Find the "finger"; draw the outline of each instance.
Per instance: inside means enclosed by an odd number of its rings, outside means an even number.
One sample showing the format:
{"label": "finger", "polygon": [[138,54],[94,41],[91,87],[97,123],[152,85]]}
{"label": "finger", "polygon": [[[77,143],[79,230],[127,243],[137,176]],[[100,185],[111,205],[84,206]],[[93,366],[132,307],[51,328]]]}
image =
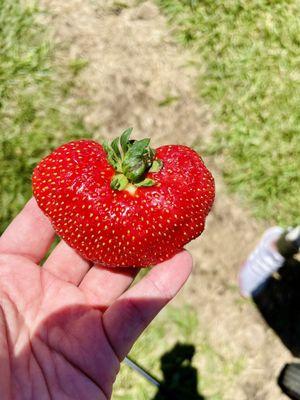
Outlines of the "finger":
{"label": "finger", "polygon": [[142,332],[159,312],[176,294],[187,280],[191,272],[192,266],[192,260],[190,255],[185,251],[178,254],[170,260],[162,263],[152,269],[149,274],[133,287],[129,290],[107,309],[103,316],[103,323],[109,340],[116,353],[120,360],[124,358],[138,337]]}
{"label": "finger", "polygon": [[93,266],[86,275],[80,285],[80,287],[85,294],[89,303],[95,306],[101,306],[104,310],[128,288],[139,271],[139,268],[113,268],[109,269],[97,266]]}
{"label": "finger", "polygon": [[74,250],[63,241],[61,241],[56,247],[48,258],[43,267],[46,270],[61,279],[77,285],[80,283],[90,268],[91,267],[91,263],[84,259]]}
{"label": "finger", "polygon": [[3,234],[0,239],[0,252],[15,254],[24,256],[35,262],[39,262],[45,255],[54,239],[55,234],[50,222],[46,216],[42,212],[39,208],[34,198],[32,198],[23,209],[11,223]]}

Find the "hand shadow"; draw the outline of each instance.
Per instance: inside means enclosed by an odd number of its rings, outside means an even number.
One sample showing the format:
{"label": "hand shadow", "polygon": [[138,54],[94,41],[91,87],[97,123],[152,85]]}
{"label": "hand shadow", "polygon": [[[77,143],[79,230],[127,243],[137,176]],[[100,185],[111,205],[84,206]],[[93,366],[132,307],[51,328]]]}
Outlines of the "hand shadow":
{"label": "hand shadow", "polygon": [[294,356],[300,357],[300,262],[293,258],[289,258],[278,272],[278,276],[269,278],[265,285],[254,294],[253,299],[257,307],[264,319]]}
{"label": "hand shadow", "polygon": [[[106,308],[100,305],[94,306],[83,304],[72,304],[57,309],[42,320],[17,354],[12,353],[10,359],[18,386],[13,388],[20,394],[19,399],[48,399],[57,400],[64,399],[91,400],[95,399],[106,400],[111,398],[112,385],[119,370],[119,360],[110,340],[110,334],[103,325],[102,316]],[[154,315],[165,304],[165,300],[160,298],[141,299],[137,298],[131,299],[118,299],[114,304],[117,309],[117,313],[123,311],[128,322],[132,316],[132,320],[128,325],[128,329],[122,329],[119,333],[119,338],[121,342],[132,341],[130,332],[140,333],[139,326],[146,321],[139,319],[139,310],[143,310],[148,317]],[[13,337],[8,335],[9,348],[13,348]],[[0,394],[0,400],[9,400],[4,397]],[[0,371],[3,373],[3,367]]]}
{"label": "hand shadow", "polygon": [[192,359],[195,353],[195,349],[194,345],[177,343],[172,349],[161,357],[161,369],[163,373],[163,381],[158,391],[153,400],[205,400],[203,396],[198,393],[198,384],[197,369],[192,366]]}
{"label": "hand shadow", "polygon": [[[104,328],[101,322],[102,314],[105,309],[101,305],[93,306],[82,304],[72,304],[57,309],[40,322],[21,350],[16,354],[11,354],[10,361],[13,366],[18,384],[24,399],[31,398],[72,399],[85,400],[110,398],[112,385],[119,369],[119,362],[109,339],[108,333]],[[161,362],[164,380],[154,400],[205,400],[197,391],[197,371],[191,364],[195,349],[193,345],[176,344],[172,350],[163,355]],[[134,299],[135,308],[132,307],[132,299],[118,299],[115,304],[128,315],[132,313],[133,319],[127,329],[120,332],[120,338],[126,340],[133,326],[142,321],[136,321],[137,314],[132,310],[143,309],[151,316],[158,309],[162,308],[165,301],[159,298],[143,299]],[[8,334],[8,343],[13,349],[13,338]]]}

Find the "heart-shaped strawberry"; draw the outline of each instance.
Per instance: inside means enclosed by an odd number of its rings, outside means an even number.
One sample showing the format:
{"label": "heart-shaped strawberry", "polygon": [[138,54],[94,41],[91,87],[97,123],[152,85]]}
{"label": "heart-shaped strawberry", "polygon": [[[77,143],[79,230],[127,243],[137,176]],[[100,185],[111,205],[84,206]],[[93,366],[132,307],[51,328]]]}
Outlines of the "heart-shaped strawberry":
{"label": "heart-shaped strawberry", "polygon": [[195,151],[185,146],[177,145],[162,146],[155,151],[149,147],[150,139],[130,140],[131,128],[110,144],[101,145],[91,140],[80,140],[65,144],[43,159],[35,169],[33,175],[33,192],[40,208],[49,218],[58,235],[87,259],[107,267],[126,266],[144,267],[154,265],[171,257],[182,249],[184,245],[201,234],[204,228],[206,217],[212,206],[215,194],[213,177]]}

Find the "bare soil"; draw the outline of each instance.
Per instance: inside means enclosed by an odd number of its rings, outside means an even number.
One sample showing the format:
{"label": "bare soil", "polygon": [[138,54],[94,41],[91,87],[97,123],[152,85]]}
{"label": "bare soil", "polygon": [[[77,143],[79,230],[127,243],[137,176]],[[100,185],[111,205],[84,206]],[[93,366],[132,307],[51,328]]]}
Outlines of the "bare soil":
{"label": "bare soil", "polygon": [[[96,137],[113,137],[127,127],[133,126],[136,137],[151,136],[154,145],[173,143],[192,145],[209,140],[214,127],[209,107],[200,101],[195,91],[195,80],[198,73],[192,66],[193,55],[176,44],[164,17],[152,2],[123,1],[118,3],[108,0],[42,0],[51,14],[48,20],[54,28],[54,39],[61,47],[60,57],[65,61],[80,58],[88,61],[87,67],[80,73],[73,97],[84,99],[82,105],[87,125],[96,128]],[[233,400],[276,400],[284,399],[276,385],[276,378],[284,362],[289,361],[291,357],[269,328],[265,326],[251,302],[242,300],[237,289],[237,274],[240,266],[266,227],[253,219],[245,209],[240,206],[238,199],[227,193],[218,166],[220,159],[205,159],[216,177],[217,195],[215,205],[208,219],[206,232],[189,246],[195,261],[194,275],[175,302],[190,302],[198,311],[201,324],[213,347],[229,364],[232,358],[244,358],[245,365],[234,381],[229,383],[222,398]],[[198,351],[196,366],[203,367],[201,357]],[[216,375],[216,380],[223,378]]]}

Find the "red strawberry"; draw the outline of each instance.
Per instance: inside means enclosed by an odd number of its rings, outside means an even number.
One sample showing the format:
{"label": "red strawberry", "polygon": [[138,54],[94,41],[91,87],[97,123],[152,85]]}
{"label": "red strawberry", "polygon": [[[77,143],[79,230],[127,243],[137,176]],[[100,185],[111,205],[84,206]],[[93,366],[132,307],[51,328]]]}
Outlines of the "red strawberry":
{"label": "red strawberry", "polygon": [[197,153],[186,146],[176,145],[161,146],[155,151],[149,147],[150,139],[136,141],[128,139],[133,129],[129,129],[111,143],[102,145],[90,140],[81,140],[67,143],[42,160],[33,172],[33,191],[39,206],[49,218],[59,236],[84,257],[107,267],[126,266],[147,267],[168,259],[181,250],[184,245],[201,234],[204,228],[206,217],[212,206],[214,198],[214,179]]}

